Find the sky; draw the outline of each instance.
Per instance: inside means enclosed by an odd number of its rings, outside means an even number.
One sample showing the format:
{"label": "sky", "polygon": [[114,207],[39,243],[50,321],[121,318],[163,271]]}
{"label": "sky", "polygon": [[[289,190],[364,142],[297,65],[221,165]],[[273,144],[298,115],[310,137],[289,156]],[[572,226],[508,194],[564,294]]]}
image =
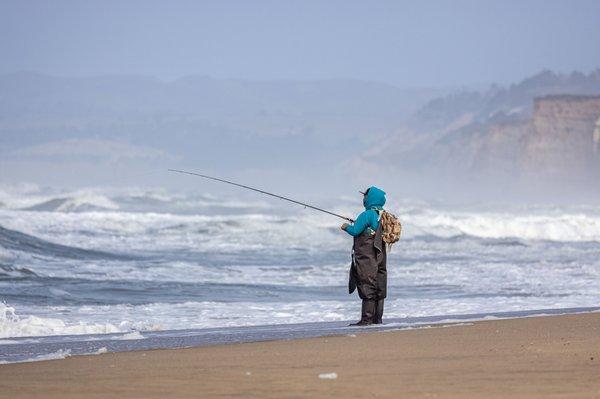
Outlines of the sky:
{"label": "sky", "polygon": [[448,87],[493,83],[512,83],[545,69],[561,72],[579,71],[588,72],[600,66],[600,1],[595,0],[407,1],[189,1],[54,1],[0,0],[0,72],[33,71],[61,76],[88,76],[112,74],[141,74],[168,80],[190,75],[257,80],[287,79],[304,80],[343,78],[380,81],[403,87]]}

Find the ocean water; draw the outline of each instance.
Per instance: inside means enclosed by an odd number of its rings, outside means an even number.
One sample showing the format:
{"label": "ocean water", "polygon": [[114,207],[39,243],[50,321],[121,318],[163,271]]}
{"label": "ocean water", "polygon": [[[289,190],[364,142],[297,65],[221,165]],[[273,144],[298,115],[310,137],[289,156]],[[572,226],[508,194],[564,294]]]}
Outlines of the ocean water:
{"label": "ocean water", "polygon": [[[356,320],[361,305],[356,295],[346,294],[351,238],[339,230],[340,219],[279,202],[270,202],[259,196],[254,199],[219,198],[205,194],[133,189],[92,189],[76,191],[49,190],[33,186],[0,186],[0,352],[16,339],[23,344],[25,337],[113,334],[106,338],[134,334],[132,339],[162,331]],[[403,237],[388,256],[389,295],[384,316],[398,320],[442,315],[483,314],[545,309],[596,307],[600,302],[600,208],[589,207],[521,206],[444,206],[415,201],[392,202],[387,207],[403,221]],[[352,216],[359,212],[359,200],[339,198],[327,205],[336,211]]]}

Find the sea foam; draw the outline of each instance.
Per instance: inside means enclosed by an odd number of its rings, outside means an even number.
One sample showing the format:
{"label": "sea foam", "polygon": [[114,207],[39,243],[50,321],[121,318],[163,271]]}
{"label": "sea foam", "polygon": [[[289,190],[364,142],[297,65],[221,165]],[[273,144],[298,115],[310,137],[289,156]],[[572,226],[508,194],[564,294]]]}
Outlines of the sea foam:
{"label": "sea foam", "polygon": [[29,336],[65,335],[80,334],[100,334],[121,332],[120,328],[108,323],[104,324],[79,322],[71,324],[66,324],[63,320],[56,318],[39,317],[31,315],[26,317],[21,317],[16,313],[15,308],[0,302],[0,338],[24,337]]}
{"label": "sea foam", "polygon": [[[337,219],[301,208],[268,206],[206,195],[130,190],[83,190],[79,192],[48,192],[39,188],[27,187],[13,191],[0,189],[0,277],[2,284],[0,311],[0,337],[119,333],[128,334],[137,331],[352,320],[358,316],[360,303],[346,293],[352,239],[339,230]],[[597,208],[532,206],[527,208],[447,208],[425,203],[390,203],[388,209],[399,216],[403,224],[403,237],[388,255],[388,295],[386,317],[402,317],[568,307],[595,306],[600,296],[600,212]],[[361,211],[359,203],[335,200],[330,210],[353,217]],[[30,207],[70,197],[69,206],[34,210]]]}

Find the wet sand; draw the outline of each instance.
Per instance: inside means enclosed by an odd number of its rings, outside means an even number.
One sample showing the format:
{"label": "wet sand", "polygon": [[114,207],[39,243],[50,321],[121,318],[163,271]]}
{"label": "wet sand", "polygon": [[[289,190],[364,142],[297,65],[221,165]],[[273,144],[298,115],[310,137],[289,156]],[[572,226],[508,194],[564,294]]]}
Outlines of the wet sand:
{"label": "wet sand", "polygon": [[[355,336],[338,336],[309,339],[238,344],[186,349],[145,351],[74,357],[62,360],[0,365],[0,398],[128,398],[203,397],[274,398],[357,397],[390,398],[503,397],[543,398],[552,397],[600,398],[600,313],[583,314],[488,321],[467,324],[399,331],[364,333],[365,329],[356,329]],[[319,374],[337,373],[336,379],[321,379]]]}

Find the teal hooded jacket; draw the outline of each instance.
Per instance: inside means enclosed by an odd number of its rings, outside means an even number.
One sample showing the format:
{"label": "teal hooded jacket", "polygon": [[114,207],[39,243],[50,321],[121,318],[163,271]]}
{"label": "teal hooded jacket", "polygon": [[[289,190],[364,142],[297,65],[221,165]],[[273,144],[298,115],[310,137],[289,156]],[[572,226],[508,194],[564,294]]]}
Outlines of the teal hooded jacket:
{"label": "teal hooded jacket", "polygon": [[384,191],[376,187],[373,186],[368,189],[367,195],[363,198],[363,203],[365,210],[358,216],[353,224],[348,226],[345,230],[348,233],[353,236],[359,236],[365,229],[370,228],[376,231],[379,226],[379,216],[376,210],[383,210],[386,200]]}

